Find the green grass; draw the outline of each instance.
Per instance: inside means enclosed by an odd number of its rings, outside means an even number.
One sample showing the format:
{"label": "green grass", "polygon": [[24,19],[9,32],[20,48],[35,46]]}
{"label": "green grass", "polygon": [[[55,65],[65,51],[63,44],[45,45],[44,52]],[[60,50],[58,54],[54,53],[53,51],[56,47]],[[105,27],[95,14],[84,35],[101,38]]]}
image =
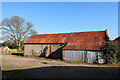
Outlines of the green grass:
{"label": "green grass", "polygon": [[19,53],[24,53],[24,51],[19,51]]}
{"label": "green grass", "polygon": [[104,64],[94,63],[90,63],[78,62],[66,61],[62,61],[64,62],[74,64],[79,64],[92,65],[103,66],[116,67],[120,67],[120,63],[118,64]]}
{"label": "green grass", "polygon": [[56,59],[56,61],[63,61],[60,59]]}
{"label": "green grass", "polygon": [[24,53],[24,51],[20,51],[16,53],[14,53],[2,54],[5,55],[15,55],[19,57],[22,57]]}
{"label": "green grass", "polygon": [[12,55],[12,53],[7,53],[9,54],[1,54],[4,55]]}
{"label": "green grass", "polygon": [[[89,64],[84,62],[80,62],[68,61],[63,61],[63,62],[75,64]],[[95,63],[88,63],[91,64],[95,65]]]}

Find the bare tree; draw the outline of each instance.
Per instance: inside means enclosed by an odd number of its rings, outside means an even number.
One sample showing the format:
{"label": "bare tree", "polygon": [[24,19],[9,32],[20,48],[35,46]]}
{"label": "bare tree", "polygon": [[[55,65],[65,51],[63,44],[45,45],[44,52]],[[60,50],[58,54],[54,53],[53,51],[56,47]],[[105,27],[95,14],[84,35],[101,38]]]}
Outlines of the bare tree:
{"label": "bare tree", "polygon": [[[0,44],[2,42],[2,28],[1,26],[0,28]],[[0,27],[1,25],[1,24],[0,22]],[[1,46],[2,45],[0,45],[0,46]]]}
{"label": "bare tree", "polygon": [[17,45],[19,49],[18,49],[20,52],[21,48],[21,42],[27,41],[25,40],[32,35],[37,34],[37,33],[33,28],[33,24],[30,22],[24,22],[26,21],[22,18],[18,16],[14,16],[10,18],[11,19],[5,18],[2,22],[2,30],[3,28],[2,32],[3,34],[2,35],[4,36],[3,39],[8,39],[13,40],[16,45],[17,43]]}

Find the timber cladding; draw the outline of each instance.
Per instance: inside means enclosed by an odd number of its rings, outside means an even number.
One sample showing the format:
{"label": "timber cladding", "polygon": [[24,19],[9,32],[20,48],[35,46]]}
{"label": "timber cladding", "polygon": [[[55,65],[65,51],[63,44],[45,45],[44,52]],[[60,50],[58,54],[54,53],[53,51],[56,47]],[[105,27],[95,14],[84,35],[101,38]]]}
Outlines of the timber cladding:
{"label": "timber cladding", "polygon": [[[59,58],[61,57],[62,49],[59,48],[63,47],[63,45],[60,44],[26,44],[24,45],[24,56],[43,56],[43,57],[49,57],[49,56],[53,56],[52,54],[54,53],[55,55],[54,55],[54,58],[55,56]],[[59,51],[57,51],[58,49]],[[59,49],[60,49],[60,50]],[[56,51],[57,51],[57,52]]]}

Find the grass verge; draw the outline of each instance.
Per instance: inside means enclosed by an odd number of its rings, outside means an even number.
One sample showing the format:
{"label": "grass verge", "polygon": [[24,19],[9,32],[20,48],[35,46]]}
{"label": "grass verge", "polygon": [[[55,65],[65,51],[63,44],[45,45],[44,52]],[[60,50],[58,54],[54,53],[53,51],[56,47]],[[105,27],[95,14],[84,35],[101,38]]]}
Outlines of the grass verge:
{"label": "grass verge", "polygon": [[5,55],[15,55],[21,57],[23,56],[24,52],[25,51],[20,51],[16,53],[14,53],[2,54]]}

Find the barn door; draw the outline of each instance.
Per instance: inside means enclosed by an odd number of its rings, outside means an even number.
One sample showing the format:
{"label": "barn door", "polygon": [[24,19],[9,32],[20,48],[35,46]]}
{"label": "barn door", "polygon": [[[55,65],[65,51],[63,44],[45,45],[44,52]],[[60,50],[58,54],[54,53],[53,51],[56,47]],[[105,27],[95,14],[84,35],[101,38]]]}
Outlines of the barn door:
{"label": "barn door", "polygon": [[94,51],[87,51],[86,61],[87,60],[86,62],[88,63],[92,63],[96,62],[97,58],[97,53]]}
{"label": "barn door", "polygon": [[85,57],[84,52],[85,51],[77,50],[65,50],[65,60],[67,61],[80,62],[84,62],[85,58],[83,57]]}

